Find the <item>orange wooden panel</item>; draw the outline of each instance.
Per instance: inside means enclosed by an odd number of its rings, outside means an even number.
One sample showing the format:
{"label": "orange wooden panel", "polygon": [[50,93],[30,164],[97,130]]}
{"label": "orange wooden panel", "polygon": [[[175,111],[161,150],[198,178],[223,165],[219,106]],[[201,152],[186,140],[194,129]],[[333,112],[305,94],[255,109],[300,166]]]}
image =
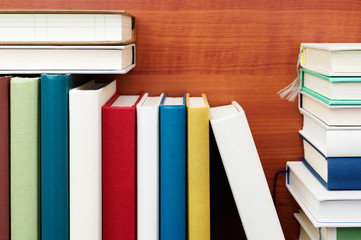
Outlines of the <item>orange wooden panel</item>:
{"label": "orange wooden panel", "polygon": [[[302,145],[297,132],[302,128],[302,117],[298,111],[296,102],[290,103],[280,99],[276,92],[284,87],[296,77],[296,65],[300,42],[361,42],[361,9],[357,0],[345,1],[332,0],[328,1],[307,0],[303,1],[257,0],[197,0],[155,0],[151,1],[137,0],[37,0],[30,1],[20,0],[1,0],[0,9],[125,9],[136,16],[137,42],[137,67],[127,75],[107,76],[102,77],[118,79],[118,91],[129,94],[145,91],[153,95],[165,92],[173,96],[188,92],[195,96],[205,92],[211,106],[228,104],[234,99],[245,109],[270,188],[273,191],[273,178],[276,172],[285,168],[286,161],[301,159],[303,152]],[[292,214],[299,208],[284,186],[284,176],[280,176],[277,191],[277,209],[286,238],[293,239],[298,237],[299,227]]]}

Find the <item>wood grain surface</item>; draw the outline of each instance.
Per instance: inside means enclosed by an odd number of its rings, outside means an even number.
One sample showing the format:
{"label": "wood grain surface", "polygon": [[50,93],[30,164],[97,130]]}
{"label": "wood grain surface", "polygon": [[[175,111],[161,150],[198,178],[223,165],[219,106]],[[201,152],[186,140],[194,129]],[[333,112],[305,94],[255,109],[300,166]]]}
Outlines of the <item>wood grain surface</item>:
{"label": "wood grain surface", "polygon": [[[0,9],[51,9],[126,10],[136,16],[136,25],[137,67],[127,75],[107,76],[101,77],[118,79],[118,90],[122,93],[130,94],[145,91],[152,95],[157,95],[164,91],[171,96],[179,96],[186,91],[194,97],[206,92],[211,107],[227,104],[235,100],[243,107],[246,113],[271,191],[273,190],[273,181],[275,173],[285,168],[286,161],[299,160],[304,155],[298,132],[302,127],[302,117],[298,110],[296,102],[291,103],[280,99],[276,93],[291,82],[296,76],[296,65],[300,42],[361,42],[361,9],[358,1],[341,1],[337,0],[325,1],[310,0],[300,1],[264,0],[155,0],[151,1],[137,0],[1,0]],[[299,227],[292,214],[299,208],[285,187],[284,176],[280,176],[277,186],[277,210],[286,239],[297,239],[299,232]],[[236,239],[220,233],[213,239]]]}

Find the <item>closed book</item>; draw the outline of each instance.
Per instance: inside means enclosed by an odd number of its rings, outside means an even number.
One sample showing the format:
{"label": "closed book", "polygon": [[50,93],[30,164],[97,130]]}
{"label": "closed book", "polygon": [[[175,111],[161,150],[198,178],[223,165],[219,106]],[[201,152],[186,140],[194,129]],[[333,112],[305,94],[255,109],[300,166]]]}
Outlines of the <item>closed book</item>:
{"label": "closed book", "polygon": [[187,223],[186,216],[187,212],[186,183],[186,114],[185,96],[181,97],[165,97],[161,103],[159,111],[160,113],[160,240],[183,240],[187,239]]}
{"label": "closed book", "polygon": [[124,11],[98,10],[2,10],[0,13],[0,44],[9,45],[13,44],[20,45],[34,45],[45,44],[52,45],[97,44],[125,44],[135,41],[135,17]]}
{"label": "closed book", "polygon": [[149,96],[145,94],[145,99],[142,103],[137,105],[137,240],[159,240],[159,107],[164,95],[156,96]]}
{"label": "closed book", "polygon": [[210,239],[210,175],[209,152],[209,106],[205,93],[200,97],[192,97],[188,94],[186,95],[187,115],[187,162],[188,206],[188,239],[193,240]]}
{"label": "closed book", "polygon": [[10,88],[10,157],[10,177],[11,235],[11,239],[24,239],[35,240],[40,239],[40,180],[39,178],[40,172],[40,109],[39,87],[40,82],[38,77],[32,78],[23,78],[17,77],[11,79]]}
{"label": "closed book", "polygon": [[308,140],[304,138],[303,140],[304,150],[304,157],[302,160],[306,166],[325,187],[330,190],[354,190],[361,189],[361,157],[328,157],[324,155],[314,146]]}
{"label": "closed book", "polygon": [[126,240],[136,239],[136,108],[137,104],[142,104],[144,99],[143,94],[139,95],[120,95],[117,92],[102,108],[102,136],[103,146],[102,154],[103,158],[102,173],[102,189],[103,197],[102,201],[103,215],[103,240],[121,239]]}
{"label": "closed book", "polygon": [[361,126],[329,126],[322,121],[311,114],[305,110],[301,108],[300,111],[303,115],[303,129],[299,131],[300,134],[311,142],[320,152],[326,156],[331,157],[361,157]]}
{"label": "closed book", "polygon": [[69,91],[69,181],[70,235],[70,239],[98,240],[102,240],[102,133],[101,108],[114,94],[116,90],[116,82],[115,80],[110,83],[97,83],[93,80]]}
{"label": "closed book", "polygon": [[355,190],[331,191],[325,188],[301,161],[296,161],[294,162],[287,162],[286,186],[293,197],[301,208],[312,222],[315,227],[361,227],[361,190]]}
{"label": "closed book", "polygon": [[313,72],[303,68],[300,70],[300,74],[302,83],[302,87],[305,87],[325,97],[332,100],[344,100],[344,102],[356,100],[361,100],[361,76],[328,76]]}
{"label": "closed book", "polygon": [[0,232],[2,233],[0,236],[0,240],[10,240],[10,206],[9,202],[10,196],[10,174],[9,176],[10,168],[9,160],[10,162],[9,147],[9,122],[10,114],[9,116],[10,90],[10,77],[0,77],[0,133],[1,131],[0,140],[0,199]]}
{"label": "closed book", "polygon": [[361,100],[352,100],[348,99],[346,100],[340,99],[331,99],[324,96],[306,87],[301,87],[301,90],[306,93],[323,102],[329,105],[333,106],[337,106],[342,105],[340,106],[355,105],[361,105]]}
{"label": "closed book", "polygon": [[301,46],[302,55],[301,60],[301,66],[307,69],[324,75],[331,76],[361,76],[361,67],[360,63],[361,59],[361,43],[302,43]]}
{"label": "closed book", "polygon": [[80,45],[74,46],[64,45],[60,46],[56,45],[0,45],[0,74],[4,74],[8,73],[13,74],[36,74],[46,72],[46,73],[65,74],[69,73],[76,74],[106,73],[121,74],[126,73],[135,67],[135,44],[128,45]]}
{"label": "closed book", "polygon": [[305,110],[313,115],[325,123],[329,126],[361,126],[361,105],[331,105],[310,94],[306,92],[302,91],[299,98],[299,107]]}
{"label": "closed book", "polygon": [[263,170],[244,110],[241,107],[237,102],[233,101],[231,105],[210,108],[210,118],[212,128],[228,179],[244,229],[246,235],[248,239],[285,239],[281,227],[277,214]]}
{"label": "closed book", "polygon": [[69,103],[68,98],[70,89],[79,85],[82,83],[82,79],[77,79],[76,76],[52,74],[42,74],[40,87],[41,97],[41,188],[41,223],[42,239],[57,240],[69,239],[69,145],[69,118]]}
{"label": "closed book", "polygon": [[[299,212],[294,214],[295,218],[296,218],[300,225],[300,239],[323,240],[361,240],[361,227],[322,227],[318,228],[314,226],[310,220],[302,210],[299,210]],[[306,238],[302,238],[301,234],[303,229],[304,234]]]}

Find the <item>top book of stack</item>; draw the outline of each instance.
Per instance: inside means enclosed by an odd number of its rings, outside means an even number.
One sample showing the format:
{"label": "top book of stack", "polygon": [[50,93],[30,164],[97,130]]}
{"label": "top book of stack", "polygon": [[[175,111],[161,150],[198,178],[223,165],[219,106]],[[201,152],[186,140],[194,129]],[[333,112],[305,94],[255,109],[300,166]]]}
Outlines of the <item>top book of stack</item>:
{"label": "top book of stack", "polygon": [[75,11],[69,10],[6,10],[0,12],[0,44],[3,45],[107,45],[111,44],[118,45],[123,45],[135,42],[135,17],[124,11],[107,11],[109,10],[97,11],[79,10]]}
{"label": "top book of stack", "polygon": [[301,60],[301,66],[306,69],[325,75],[330,76],[361,76],[361,43],[302,43],[301,46],[302,55]]}

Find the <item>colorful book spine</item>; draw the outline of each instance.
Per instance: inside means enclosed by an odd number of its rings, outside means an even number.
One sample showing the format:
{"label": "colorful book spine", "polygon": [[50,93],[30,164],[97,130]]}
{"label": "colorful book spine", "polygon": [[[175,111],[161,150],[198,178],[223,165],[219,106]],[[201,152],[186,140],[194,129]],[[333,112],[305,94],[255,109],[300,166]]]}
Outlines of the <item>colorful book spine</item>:
{"label": "colorful book spine", "polygon": [[39,203],[40,189],[39,173],[40,155],[40,125],[39,82],[39,78],[12,78],[10,85],[10,133],[11,137],[10,146],[10,154],[11,158],[10,163],[10,175],[11,227],[11,239],[19,239],[36,240],[40,239],[40,207]]}
{"label": "colorful book spine", "polygon": [[10,206],[9,202],[10,196],[10,192],[9,165],[9,130],[9,111],[10,83],[10,77],[0,77],[0,133],[1,131],[0,140],[0,199],[0,240],[10,240],[10,212],[9,210]]}
{"label": "colorful book spine", "polygon": [[[102,201],[103,213],[103,240],[114,240],[118,239],[127,240],[132,240],[136,239],[136,106],[141,100],[144,95],[136,96],[121,96],[117,92],[102,108],[102,132],[103,146],[102,154],[103,158],[102,173],[102,181],[103,197]],[[129,104],[118,104],[119,99],[123,99]],[[130,101],[130,97],[135,101]]]}
{"label": "colorful book spine", "polygon": [[186,113],[185,96],[180,99],[180,103],[171,103],[172,100],[168,97],[164,98],[160,105],[160,192],[160,240],[183,240],[187,239],[186,210]]}
{"label": "colorful book spine", "polygon": [[73,89],[69,90],[69,148],[70,158],[69,162],[70,214],[70,239],[102,240],[102,160],[101,107],[113,96],[116,91],[116,82],[115,80],[108,84],[104,83],[96,83],[92,81]]}
{"label": "colorful book spine", "polygon": [[187,156],[188,162],[187,166],[188,188],[188,240],[205,240],[210,239],[210,184],[209,151],[209,106],[205,94],[202,94],[202,97],[192,97],[188,94],[186,95],[187,115]]}
{"label": "colorful book spine", "polygon": [[70,75],[46,74],[42,74],[41,77],[41,168],[41,223],[42,239],[55,240],[60,240],[69,239],[69,146],[68,148],[69,141],[68,137],[69,125],[68,119],[69,115],[69,90],[82,82],[75,79]]}

